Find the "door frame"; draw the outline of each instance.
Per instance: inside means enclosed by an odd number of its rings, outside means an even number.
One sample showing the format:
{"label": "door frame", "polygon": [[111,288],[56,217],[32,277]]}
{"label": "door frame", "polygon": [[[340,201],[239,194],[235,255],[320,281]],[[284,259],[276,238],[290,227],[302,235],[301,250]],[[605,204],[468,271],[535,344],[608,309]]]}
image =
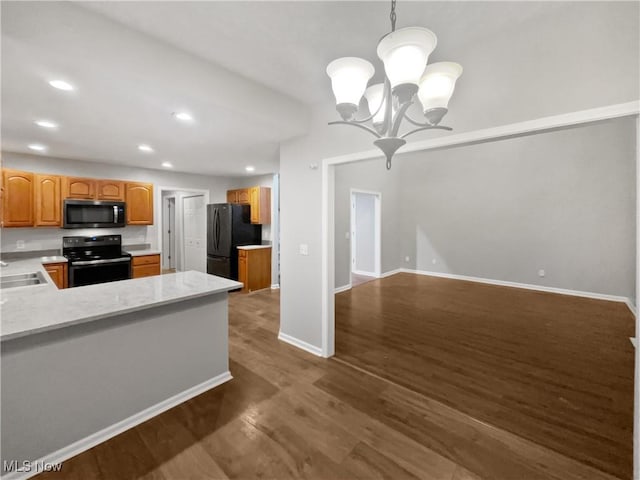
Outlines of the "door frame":
{"label": "door frame", "polygon": [[[435,150],[484,143],[554,131],[595,122],[630,116],[638,117],[640,113],[640,100],[555,115],[478,130],[448,135],[431,139],[416,141],[405,146],[400,153]],[[320,356],[331,357],[335,352],[335,201],[335,169],[337,165],[372,159],[383,159],[378,148],[349,154],[323,158],[321,162],[321,325],[321,341]],[[636,423],[640,423],[640,406],[640,348],[636,348],[636,370],[637,374],[635,419]],[[637,249],[636,260],[640,265],[640,220],[638,220],[636,239]],[[637,432],[633,435],[636,439],[635,454],[640,457],[640,440]],[[640,270],[636,270],[636,286],[640,286]],[[640,472],[640,460],[634,463],[635,473]],[[640,331],[640,317],[636,316],[636,332]],[[640,167],[640,153],[636,153],[636,165]],[[640,206],[640,191],[636,191],[636,202]],[[640,144],[636,148],[640,152]],[[640,288],[637,289],[640,296]]]}
{"label": "door frame", "polygon": [[[381,214],[381,200],[382,194],[380,192],[351,188],[350,191],[350,232],[351,237],[350,246],[350,273],[354,273],[359,275],[372,276],[379,279],[381,275],[381,248],[382,244],[381,237],[381,225],[382,221]],[[356,194],[364,194],[374,196],[374,272],[368,272],[360,271],[355,269],[355,258],[357,253],[356,248],[356,213],[355,202]]]}
{"label": "door frame", "polygon": [[[156,234],[156,244],[162,252],[163,219],[162,202],[162,192],[177,192],[191,194],[191,193],[204,195],[205,206],[210,203],[210,191],[207,189],[200,189],[187,187],[171,186],[157,186],[155,190],[159,193],[154,196],[154,221],[158,226]],[[182,263],[183,259],[181,257],[179,266],[176,262],[176,270],[179,271],[182,267]],[[184,243],[182,238],[179,242]],[[179,235],[183,235],[182,230]],[[176,244],[178,240],[176,235]],[[176,217],[176,225],[178,221]]]}
{"label": "door frame", "polygon": [[[165,209],[173,203],[173,230],[168,235],[170,244],[169,249],[170,249],[169,256],[168,268],[177,269],[177,242],[176,227],[177,215],[176,210],[177,208],[175,195],[168,195],[166,196],[161,196],[162,200],[162,213],[161,217],[164,219]],[[160,247],[162,262],[162,268],[165,269],[165,233],[164,228],[161,231],[161,236],[162,242]],[[170,214],[167,218],[167,222],[169,222],[169,226],[165,226],[165,228],[170,228],[171,217]]]}

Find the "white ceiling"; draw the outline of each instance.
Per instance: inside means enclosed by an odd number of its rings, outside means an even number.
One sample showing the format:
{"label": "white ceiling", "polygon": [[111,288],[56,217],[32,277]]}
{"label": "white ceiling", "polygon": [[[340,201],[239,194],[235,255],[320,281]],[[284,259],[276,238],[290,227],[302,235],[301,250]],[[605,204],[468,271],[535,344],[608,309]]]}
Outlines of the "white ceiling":
{"label": "white ceiling", "polygon": [[[161,169],[162,161],[170,161],[178,171],[212,174],[239,175],[247,164],[255,165],[257,174],[278,170],[278,146],[281,141],[305,133],[308,107],[314,103],[333,101],[329,82],[323,69],[335,57],[350,55],[368,58],[382,72],[374,53],[378,39],[389,30],[389,2],[141,2],[2,2],[2,150],[32,153],[26,145],[41,142],[49,147],[46,155]],[[498,35],[500,30],[561,6],[544,2],[398,2],[398,27],[423,24],[437,33],[440,42],[431,60],[455,60],[456,52],[485,35]],[[78,90],[65,94],[46,85],[51,78],[64,78],[76,85]],[[170,113],[182,109],[190,111],[197,121],[187,126],[176,121]],[[57,131],[45,131],[32,123],[41,117],[61,123]],[[142,142],[154,146],[155,154],[143,154],[135,147]]]}

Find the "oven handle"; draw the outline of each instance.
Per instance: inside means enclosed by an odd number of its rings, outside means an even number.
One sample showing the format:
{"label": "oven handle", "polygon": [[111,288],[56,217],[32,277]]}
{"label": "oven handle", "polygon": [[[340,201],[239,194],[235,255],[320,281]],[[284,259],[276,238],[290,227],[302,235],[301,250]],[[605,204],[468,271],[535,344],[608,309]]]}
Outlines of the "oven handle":
{"label": "oven handle", "polygon": [[121,257],[123,258],[111,259],[94,260],[88,261],[73,261],[70,266],[76,266],[91,265],[111,263],[124,262],[130,261],[130,257]]}

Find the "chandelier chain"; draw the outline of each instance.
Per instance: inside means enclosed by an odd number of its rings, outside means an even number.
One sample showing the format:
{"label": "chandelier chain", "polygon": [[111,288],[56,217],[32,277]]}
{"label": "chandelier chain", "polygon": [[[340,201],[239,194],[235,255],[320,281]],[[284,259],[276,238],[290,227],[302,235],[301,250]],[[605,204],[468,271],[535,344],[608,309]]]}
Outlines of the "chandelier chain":
{"label": "chandelier chain", "polygon": [[390,14],[391,26],[391,31],[394,32],[396,28],[396,14],[395,10],[396,4],[396,0],[391,0],[391,10]]}

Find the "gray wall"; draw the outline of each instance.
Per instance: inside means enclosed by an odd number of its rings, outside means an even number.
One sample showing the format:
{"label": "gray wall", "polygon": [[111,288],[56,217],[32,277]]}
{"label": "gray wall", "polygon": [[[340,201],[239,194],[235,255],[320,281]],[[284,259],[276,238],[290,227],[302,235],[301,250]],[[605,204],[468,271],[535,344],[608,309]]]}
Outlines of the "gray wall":
{"label": "gray wall", "polygon": [[[635,298],[635,119],[628,118],[589,126],[472,146],[403,156],[396,164],[400,165],[401,204],[416,208],[402,208],[402,255],[411,257],[407,268],[465,275]],[[537,274],[540,269],[546,270],[543,279]]]}
{"label": "gray wall", "polygon": [[[639,99],[639,4],[635,2],[567,2],[561,9],[555,8],[545,15],[521,23],[450,54],[466,68],[459,82],[445,123],[453,127],[457,133]],[[372,137],[347,126],[326,126],[327,122],[338,119],[333,104],[318,105],[312,113],[309,134],[284,143],[280,150],[282,251],[281,258],[281,332],[318,347],[322,346],[322,191],[321,170],[308,167],[313,164],[321,164],[323,158],[372,150]],[[504,4],[487,1],[484,6],[499,13]],[[309,256],[299,255],[299,244],[308,244]],[[432,61],[445,60],[435,50]],[[440,134],[427,133],[421,138],[429,138]]]}
{"label": "gray wall", "polygon": [[[400,267],[622,296],[635,298],[635,164],[636,133],[634,118],[628,118],[526,137],[438,151],[420,152],[398,156],[390,173],[375,160],[337,166],[335,174],[335,286],[340,287],[349,283],[350,245],[344,234],[349,230],[349,188],[382,191],[383,221],[382,273]],[[537,275],[542,268],[544,277]]]}
{"label": "gray wall", "polygon": [[[235,179],[228,177],[218,177],[180,173],[168,170],[164,171],[126,167],[119,165],[53,158],[44,156],[27,155],[8,152],[2,152],[2,162],[4,167],[44,173],[128,180],[153,183],[156,190],[159,186],[209,190],[211,202],[226,202],[226,192]],[[25,240],[25,250],[35,250],[60,248],[62,236],[67,235],[69,231],[58,228],[7,228],[2,230],[1,247],[2,252],[16,251],[16,240]],[[161,212],[161,196],[157,194],[155,199],[154,226],[131,226],[115,229],[90,229],[74,230],[73,235],[107,234],[111,233],[123,235],[123,244],[149,243],[155,248],[159,248],[157,227]]]}

